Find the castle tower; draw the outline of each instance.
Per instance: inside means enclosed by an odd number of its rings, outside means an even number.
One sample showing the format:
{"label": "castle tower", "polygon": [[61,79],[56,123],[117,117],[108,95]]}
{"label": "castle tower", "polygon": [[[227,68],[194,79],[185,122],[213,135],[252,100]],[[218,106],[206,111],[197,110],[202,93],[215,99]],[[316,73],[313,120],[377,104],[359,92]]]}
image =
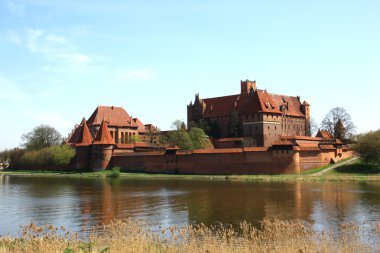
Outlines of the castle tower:
{"label": "castle tower", "polygon": [[87,125],[85,118],[84,117],[81,123],[74,131],[68,142],[68,144],[74,146],[76,150],[75,163],[75,169],[81,170],[85,170],[89,169],[90,165],[90,161],[91,147],[93,140],[93,138]]}
{"label": "castle tower", "polygon": [[241,94],[247,94],[251,92],[251,90],[256,91],[257,89],[256,85],[256,81],[251,81],[247,79],[246,81],[241,81]]}
{"label": "castle tower", "polygon": [[188,116],[187,121],[187,125],[190,126],[191,122],[197,123],[200,119],[203,119],[204,113],[206,109],[206,105],[204,101],[200,98],[199,94],[196,94],[195,97],[194,104],[191,102],[187,107],[187,114]]}
{"label": "castle tower", "polygon": [[94,171],[98,171],[106,169],[109,167],[115,143],[115,142],[111,135],[106,122],[104,119],[100,128],[97,133],[94,141],[92,146],[91,161],[91,169]]}
{"label": "castle tower", "polygon": [[306,101],[304,101],[301,105],[301,111],[305,116],[305,136],[311,136],[311,132],[310,117],[310,104]]}

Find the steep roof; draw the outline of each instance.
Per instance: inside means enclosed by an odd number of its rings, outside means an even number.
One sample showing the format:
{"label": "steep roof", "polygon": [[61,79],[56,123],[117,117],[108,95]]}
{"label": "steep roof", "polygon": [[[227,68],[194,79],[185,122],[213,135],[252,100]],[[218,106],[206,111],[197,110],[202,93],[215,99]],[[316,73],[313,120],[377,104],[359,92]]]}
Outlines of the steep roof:
{"label": "steep roof", "polygon": [[240,104],[240,93],[239,95],[235,95],[219,97],[204,99],[202,100],[206,103],[205,117],[209,117],[226,116],[230,115],[231,111],[237,108],[234,106],[239,106]]}
{"label": "steep roof", "polygon": [[142,123],[140,119],[136,118],[133,119],[133,120],[135,124],[138,128],[138,130],[140,133],[144,133],[147,132],[145,127],[143,123]]}
{"label": "steep roof", "polygon": [[95,145],[115,145],[115,142],[111,135],[106,122],[107,121],[103,120],[100,128],[96,135],[95,139],[93,143]]}
{"label": "steep roof", "polygon": [[317,137],[323,138],[328,141],[332,141],[333,139],[332,135],[326,130],[319,130],[316,136]]}
{"label": "steep roof", "polygon": [[90,146],[93,142],[93,138],[90,131],[88,127],[85,119],[83,119],[81,126],[81,130],[82,130],[77,143],[76,146]]}
{"label": "steep roof", "polygon": [[264,90],[258,90],[250,94],[239,94],[235,95],[211,98],[201,100],[205,103],[206,107],[204,115],[206,118],[210,117],[229,116],[232,110],[236,110],[237,113],[246,114],[250,113],[265,112],[269,113],[282,114],[282,109],[285,110],[286,115],[298,117],[305,117],[305,114],[301,110],[301,103],[299,97],[271,94]]}
{"label": "steep roof", "polygon": [[98,106],[91,116],[87,122],[90,125],[100,125],[104,119],[105,120],[109,123],[110,126],[117,126],[121,127],[125,126],[130,127],[138,127],[131,117],[130,116],[125,110],[125,109],[121,107],[109,106]]}
{"label": "steep roof", "polygon": [[86,123],[86,119],[85,121],[84,117],[80,125],[76,127],[74,132],[71,137],[68,143],[75,146],[90,146],[92,143],[93,142],[93,138],[88,127]]}

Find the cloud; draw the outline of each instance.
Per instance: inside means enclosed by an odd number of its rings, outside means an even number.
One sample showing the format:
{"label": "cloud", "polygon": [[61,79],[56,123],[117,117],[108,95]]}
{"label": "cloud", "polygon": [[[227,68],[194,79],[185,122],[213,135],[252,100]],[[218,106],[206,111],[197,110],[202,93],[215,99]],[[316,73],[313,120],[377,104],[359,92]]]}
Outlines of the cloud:
{"label": "cloud", "polygon": [[149,81],[154,79],[155,77],[155,73],[148,69],[142,69],[140,70],[130,70],[118,75],[117,81],[119,82],[138,81]]}
{"label": "cloud", "polygon": [[16,2],[12,0],[8,0],[7,3],[7,7],[9,11],[13,14],[21,16],[24,15],[25,11],[25,6],[23,4],[17,3]]}
{"label": "cloud", "polygon": [[0,73],[0,99],[3,100],[7,100],[20,101],[24,100],[28,98],[27,94],[22,91],[15,83],[10,80],[9,80],[6,78]]}
{"label": "cloud", "polygon": [[94,57],[83,53],[79,50],[78,46],[74,45],[71,41],[62,35],[52,34],[39,29],[26,29],[26,35],[25,44],[27,48],[30,52],[35,54],[39,54],[45,57],[48,62],[49,63],[43,66],[42,70],[46,71],[59,72],[85,72],[88,66],[94,62]]}

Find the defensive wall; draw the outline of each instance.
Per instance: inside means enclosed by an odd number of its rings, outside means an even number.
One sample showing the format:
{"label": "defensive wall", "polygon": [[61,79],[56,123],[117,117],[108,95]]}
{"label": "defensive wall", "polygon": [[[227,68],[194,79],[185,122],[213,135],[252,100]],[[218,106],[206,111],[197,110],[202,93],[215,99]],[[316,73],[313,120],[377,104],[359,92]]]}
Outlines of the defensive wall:
{"label": "defensive wall", "polygon": [[352,152],[348,149],[314,150],[302,150],[298,147],[275,148],[242,148],[226,149],[204,150],[196,150],[184,152],[173,150],[168,150],[160,152],[149,152],[133,153],[120,150],[115,150],[110,161],[109,167],[118,166],[125,172],[161,173],[174,174],[228,175],[233,174],[274,174],[297,173],[326,165],[352,156]]}

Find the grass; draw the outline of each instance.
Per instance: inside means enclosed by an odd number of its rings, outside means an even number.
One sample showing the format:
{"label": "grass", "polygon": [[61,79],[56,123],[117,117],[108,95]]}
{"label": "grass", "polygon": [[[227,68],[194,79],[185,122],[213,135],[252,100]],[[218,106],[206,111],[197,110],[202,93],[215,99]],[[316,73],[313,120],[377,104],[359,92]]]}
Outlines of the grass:
{"label": "grass", "polygon": [[380,166],[378,165],[365,163],[364,161],[360,159],[350,164],[343,165],[331,171],[330,174],[334,175],[338,174],[353,175],[361,176],[376,175],[376,174],[380,175]]}
{"label": "grass", "polygon": [[371,231],[365,240],[361,239],[365,230],[365,225],[343,224],[331,231],[315,232],[311,224],[298,221],[263,220],[259,229],[246,222],[242,222],[239,228],[226,227],[220,226],[208,227],[202,224],[194,226],[190,225],[183,227],[171,226],[154,230],[143,222],[130,219],[124,221],[116,220],[107,225],[98,226],[84,229],[81,234],[69,231],[62,227],[56,227],[49,225],[39,227],[34,224],[23,226],[20,232],[20,237],[14,238],[7,236],[0,237],[0,252],[9,252],[13,253],[24,252],[62,252],[69,253],[100,252],[104,253],[123,252],[174,252],[219,252],[223,253],[232,252],[281,252],[285,253],[292,252],[318,252],[322,253],[333,252],[351,253],[379,251],[380,247],[377,243],[380,233],[380,224],[371,225]]}
{"label": "grass", "polygon": [[[257,181],[268,182],[299,181],[380,181],[380,167],[365,163],[359,159],[351,164],[342,165],[322,175],[314,176],[314,174],[336,165],[331,164],[318,168],[306,171],[299,174],[258,175],[198,175],[166,174],[129,173],[120,172],[120,168],[115,168],[112,170],[108,170],[96,172],[84,172],[76,171],[72,172],[52,171],[32,171],[28,170],[22,171],[10,171],[0,172],[0,175],[4,174],[32,176],[56,176],[80,178],[103,178],[107,177],[114,178],[125,178],[137,180],[188,180],[208,180],[223,181],[227,180],[232,181],[240,181],[253,182]],[[346,159],[341,162],[347,161]]]}

